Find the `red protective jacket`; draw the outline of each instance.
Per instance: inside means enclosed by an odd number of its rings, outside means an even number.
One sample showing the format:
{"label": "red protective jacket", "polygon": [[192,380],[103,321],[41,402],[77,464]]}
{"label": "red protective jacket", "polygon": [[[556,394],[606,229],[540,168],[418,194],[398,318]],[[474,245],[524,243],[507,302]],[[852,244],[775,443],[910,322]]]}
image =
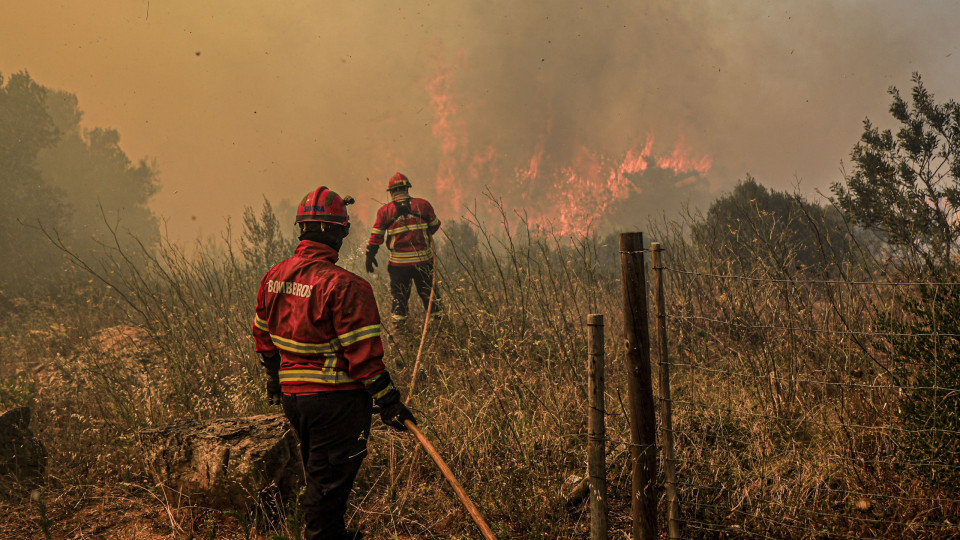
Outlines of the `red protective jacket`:
{"label": "red protective jacket", "polygon": [[390,251],[389,264],[395,266],[410,266],[433,260],[432,236],[440,228],[440,222],[429,202],[420,198],[411,198],[404,201],[393,201],[382,206],[378,211],[369,241],[369,245],[379,245],[385,242]]}
{"label": "red protective jacket", "polygon": [[325,244],[303,239],[296,249],[294,256],[281,262],[269,270],[262,279],[258,290],[253,333],[257,352],[270,356],[279,351],[281,355],[280,379],[283,392],[294,394],[322,392],[363,388],[363,382],[384,371],[380,318],[372,287],[362,278],[337,266],[338,252]]}

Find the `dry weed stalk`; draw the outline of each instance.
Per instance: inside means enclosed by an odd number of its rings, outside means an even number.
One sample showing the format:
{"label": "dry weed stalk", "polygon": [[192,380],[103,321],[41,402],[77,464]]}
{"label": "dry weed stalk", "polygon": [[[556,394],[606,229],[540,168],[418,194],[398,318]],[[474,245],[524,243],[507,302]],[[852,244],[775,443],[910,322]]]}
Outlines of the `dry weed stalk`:
{"label": "dry weed stalk", "polygon": [[[798,269],[791,263],[794,252],[767,220],[753,224],[756,243],[738,247],[739,258],[723,256],[737,239],[718,231],[708,243],[689,240],[689,221],[652,224],[645,235],[664,245],[680,503],[687,536],[755,535],[779,538],[937,536],[957,533],[943,522],[960,512],[955,494],[931,485],[921,472],[932,465],[906,460],[900,440],[899,391],[911,386],[889,362],[889,344],[877,322],[883,317],[905,318],[895,302],[912,294],[910,286],[899,286],[900,296],[878,283],[920,280],[881,261],[872,247],[853,244],[858,257],[836,258],[835,247],[822,240],[823,267]],[[610,344],[622,336],[616,243],[593,236],[575,240],[533,228],[524,215],[508,214],[494,198],[501,222],[492,226],[468,212],[466,222],[445,224],[436,273],[447,316],[430,328],[422,354],[422,375],[411,401],[427,432],[501,537],[585,537],[584,508],[566,509],[563,497],[567,479],[585,471],[585,314],[604,313]],[[142,482],[133,434],[144,427],[190,418],[199,419],[264,412],[258,366],[251,349],[249,331],[254,295],[264,261],[245,261],[228,231],[219,242],[199,244],[189,251],[164,241],[155,251],[132,254],[119,241],[102,261],[77,261],[89,277],[55,302],[32,303],[18,314],[23,326],[44,334],[4,331],[0,338],[9,354],[0,368],[0,401],[34,403],[41,434],[55,443],[54,485],[64,487],[82,483]],[[400,536],[468,535],[472,529],[465,515],[453,505],[443,479],[417,454],[415,441],[377,428],[353,503],[352,521],[370,531],[389,530]],[[630,438],[621,390],[624,380],[622,347],[609,347],[607,375],[607,448],[615,455],[626,454]],[[609,484],[611,535],[626,534],[630,479],[627,464],[611,460]],[[387,361],[402,388],[410,386],[411,368],[400,360],[413,357],[418,343],[388,324]],[[100,329],[123,323],[146,331],[144,351],[131,355],[132,343],[101,351],[88,344]],[[398,499],[390,495],[385,437],[398,448]],[[204,534],[204,521],[169,518],[167,531]],[[388,311],[385,279],[373,277],[382,314]],[[358,260],[347,253],[342,264],[359,272]],[[272,253],[265,245],[246,253]]]}

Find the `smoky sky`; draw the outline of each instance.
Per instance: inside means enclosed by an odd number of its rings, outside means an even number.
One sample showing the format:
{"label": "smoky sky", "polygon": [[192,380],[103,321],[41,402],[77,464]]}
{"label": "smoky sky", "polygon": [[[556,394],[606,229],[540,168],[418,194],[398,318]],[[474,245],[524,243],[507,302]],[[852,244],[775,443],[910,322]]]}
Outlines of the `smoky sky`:
{"label": "smoky sky", "polygon": [[[219,232],[227,217],[236,220],[244,206],[258,206],[263,197],[292,204],[321,183],[357,197],[356,216],[369,225],[390,174],[400,169],[413,180],[415,194],[437,199],[442,218],[455,219],[472,200],[487,205],[484,189],[541,212],[563,199],[550,196],[557,178],[578,167],[576,156],[586,153],[612,165],[652,138],[654,155],[669,155],[680,141],[691,157],[709,156],[712,167],[690,190],[672,182],[637,182],[637,212],[617,211],[631,216],[673,207],[689,196],[705,202],[749,173],[767,186],[812,192],[840,179],[841,164],[860,135],[864,117],[888,125],[888,86],[909,90],[911,72],[919,72],[939,100],[960,97],[958,58],[960,3],[821,0],[788,1],[442,2],[189,2],[185,0],[63,3],[42,0],[15,3],[0,21],[0,73],[27,70],[39,84],[77,94],[86,127],[115,127],[130,158],[156,160],[162,188],[151,204],[176,239]],[[540,178],[525,185],[519,173],[541,155]],[[437,188],[452,177],[457,193]]]}

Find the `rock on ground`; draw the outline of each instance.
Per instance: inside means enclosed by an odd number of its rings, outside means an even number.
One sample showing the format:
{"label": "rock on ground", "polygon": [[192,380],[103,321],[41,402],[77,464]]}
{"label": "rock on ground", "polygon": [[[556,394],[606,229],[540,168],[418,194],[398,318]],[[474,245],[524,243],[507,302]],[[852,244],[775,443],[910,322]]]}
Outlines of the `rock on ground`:
{"label": "rock on ground", "polygon": [[27,407],[16,407],[0,414],[0,498],[9,499],[22,497],[32,489],[43,483],[44,473],[47,456],[44,446],[32,433],[29,428],[31,410]]}
{"label": "rock on ground", "polygon": [[157,428],[143,430],[139,433],[147,469],[159,486],[187,499],[190,504],[200,504],[222,509],[246,510],[257,504],[274,505],[277,495],[284,505],[296,494],[302,484],[303,472],[296,438],[285,417],[280,414],[211,420],[204,422],[184,422]]}

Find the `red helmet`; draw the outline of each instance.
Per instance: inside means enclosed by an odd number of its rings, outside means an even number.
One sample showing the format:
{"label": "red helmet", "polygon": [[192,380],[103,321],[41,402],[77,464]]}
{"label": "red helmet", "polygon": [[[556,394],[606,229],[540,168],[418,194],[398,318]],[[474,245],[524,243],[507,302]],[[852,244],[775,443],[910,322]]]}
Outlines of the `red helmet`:
{"label": "red helmet", "polygon": [[324,186],[322,186],[304,196],[298,207],[295,223],[310,222],[321,222],[341,225],[349,227],[349,217],[346,206],[354,202],[353,198],[348,196],[344,198]]}
{"label": "red helmet", "polygon": [[403,189],[410,188],[411,184],[408,178],[404,174],[397,172],[394,176],[389,179],[387,191],[392,191],[396,189]]}

